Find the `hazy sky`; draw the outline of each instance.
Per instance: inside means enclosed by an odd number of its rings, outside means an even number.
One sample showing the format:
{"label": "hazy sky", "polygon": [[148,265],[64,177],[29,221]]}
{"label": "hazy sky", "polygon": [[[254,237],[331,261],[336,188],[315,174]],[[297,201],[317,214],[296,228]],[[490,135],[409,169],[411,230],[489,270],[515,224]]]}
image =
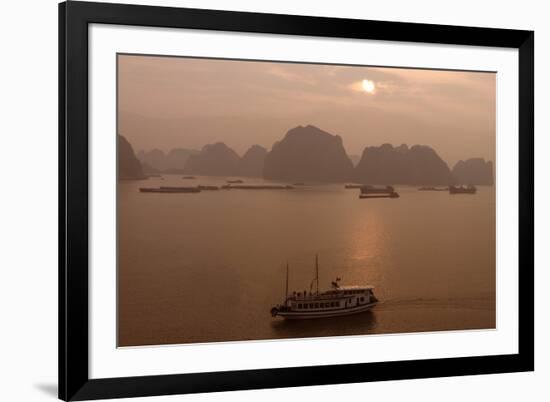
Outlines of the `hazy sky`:
{"label": "hazy sky", "polygon": [[495,73],[482,73],[281,63],[138,56],[119,56],[119,133],[127,138],[136,150],[157,148],[167,151],[175,147],[200,149],[207,143],[222,141],[242,155],[254,143],[270,149],[274,142],[280,140],[291,127],[311,124],[341,137],[348,154],[360,155],[365,147],[384,143],[432,146],[451,167],[459,159],[474,157],[495,158],[496,78]]}

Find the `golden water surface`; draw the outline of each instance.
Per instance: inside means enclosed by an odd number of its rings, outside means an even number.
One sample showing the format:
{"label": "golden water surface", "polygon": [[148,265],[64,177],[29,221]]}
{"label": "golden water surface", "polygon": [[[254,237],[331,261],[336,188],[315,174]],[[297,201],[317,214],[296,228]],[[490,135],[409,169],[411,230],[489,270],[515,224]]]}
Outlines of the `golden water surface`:
{"label": "golden water surface", "polygon": [[[299,186],[292,190],[232,190],[206,191],[196,194],[169,194],[139,193],[139,187],[225,184],[225,177],[199,177],[195,180],[183,180],[178,174],[142,181],[120,181],[118,205],[118,316],[119,346],[225,341],[489,328],[495,328],[495,187],[479,187],[477,195],[450,195],[446,192],[422,192],[413,187],[395,187],[401,197],[397,199],[358,199],[358,190],[347,190],[340,184]],[[372,284],[381,303],[370,312],[344,317],[317,320],[287,321],[270,317],[270,307],[283,301],[286,264],[290,266],[290,290],[308,290],[313,277],[315,254],[319,256],[320,288],[327,288],[336,277],[341,277],[343,285]],[[263,180],[243,179],[248,183],[259,183]]]}

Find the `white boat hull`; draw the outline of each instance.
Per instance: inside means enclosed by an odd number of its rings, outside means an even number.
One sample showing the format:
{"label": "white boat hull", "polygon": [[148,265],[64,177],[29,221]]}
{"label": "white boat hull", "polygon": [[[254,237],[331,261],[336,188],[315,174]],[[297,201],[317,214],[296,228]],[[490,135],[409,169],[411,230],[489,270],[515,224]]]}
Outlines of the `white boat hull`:
{"label": "white boat hull", "polygon": [[280,311],[275,315],[282,317],[286,319],[309,319],[324,318],[344,316],[363,312],[367,311],[376,305],[378,303],[374,302],[366,304],[352,307],[328,310],[308,311]]}

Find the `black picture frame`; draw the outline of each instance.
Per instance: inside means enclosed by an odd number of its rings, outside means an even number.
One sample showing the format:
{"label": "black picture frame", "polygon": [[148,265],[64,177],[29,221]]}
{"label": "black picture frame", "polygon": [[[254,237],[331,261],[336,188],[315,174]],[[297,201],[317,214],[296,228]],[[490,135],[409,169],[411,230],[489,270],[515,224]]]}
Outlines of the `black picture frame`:
{"label": "black picture frame", "polygon": [[[512,372],[534,371],[534,31],[452,26],[253,13],[70,1],[59,5],[59,398],[65,400],[82,400],[283,387]],[[519,51],[519,151],[519,287],[517,297],[519,312],[518,354],[320,366],[98,379],[89,379],[88,308],[88,76],[88,25],[92,23],[157,27],[188,28],[206,30],[365,39],[513,48]]]}

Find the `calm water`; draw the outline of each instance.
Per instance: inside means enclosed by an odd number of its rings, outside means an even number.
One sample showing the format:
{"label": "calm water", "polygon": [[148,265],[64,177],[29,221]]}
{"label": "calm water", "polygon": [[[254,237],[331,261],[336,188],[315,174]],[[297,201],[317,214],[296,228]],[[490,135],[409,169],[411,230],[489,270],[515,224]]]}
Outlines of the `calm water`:
{"label": "calm water", "polygon": [[[487,328],[495,328],[495,187],[479,187],[476,195],[450,195],[446,192],[421,192],[412,187],[397,187],[400,199],[358,199],[358,190],[345,190],[342,185],[312,185],[289,190],[236,190],[204,191],[198,194],[147,194],[138,192],[139,186],[225,184],[226,178],[199,177],[195,180],[184,180],[178,175],[165,175],[164,180],[153,178],[146,181],[120,181],[119,189],[119,346],[365,334]],[[344,284],[372,284],[381,303],[370,312],[346,317],[291,322],[272,318],[268,310],[284,298],[285,264],[290,264],[290,290],[307,290],[314,275],[315,254],[319,255],[321,288],[327,288],[338,275]],[[263,180],[244,179],[246,183],[259,183]]]}

